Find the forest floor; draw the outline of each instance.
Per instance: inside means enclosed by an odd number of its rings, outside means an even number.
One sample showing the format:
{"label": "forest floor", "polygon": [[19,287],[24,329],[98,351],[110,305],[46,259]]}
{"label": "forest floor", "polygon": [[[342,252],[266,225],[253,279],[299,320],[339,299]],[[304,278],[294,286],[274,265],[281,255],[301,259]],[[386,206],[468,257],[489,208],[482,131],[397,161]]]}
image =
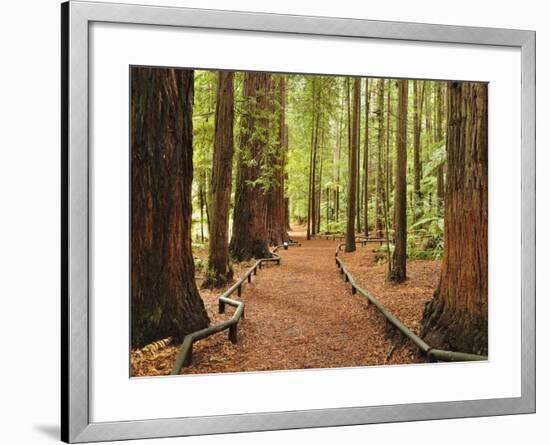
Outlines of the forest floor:
{"label": "forest floor", "polygon": [[[242,298],[246,305],[245,316],[238,324],[238,343],[234,345],[229,342],[225,331],[197,342],[194,346],[191,366],[182,369],[183,374],[366,366],[373,365],[420,363],[425,361],[411,344],[400,344],[399,337],[387,331],[384,318],[373,305],[367,306],[366,298],[351,294],[350,286],[344,283],[335,264],[334,257],[337,241],[314,239],[306,242],[303,231],[291,233],[293,240],[301,242],[302,246],[279,251],[283,260],[279,266],[273,264],[264,266],[243,289]],[[439,277],[440,262],[428,260],[410,260],[407,265],[409,278],[404,284],[391,284],[386,279],[386,265],[377,262],[377,244],[370,244],[365,247],[359,245],[356,252],[341,256],[359,285],[370,292],[395,315],[418,334],[425,302],[431,298]],[[169,374],[180,344],[170,344],[155,349],[151,352],[131,351],[132,376],[148,376]],[[232,315],[217,313],[217,301],[223,290],[201,291],[212,324],[216,324]],[[242,263],[235,272],[236,277],[250,266]]]}

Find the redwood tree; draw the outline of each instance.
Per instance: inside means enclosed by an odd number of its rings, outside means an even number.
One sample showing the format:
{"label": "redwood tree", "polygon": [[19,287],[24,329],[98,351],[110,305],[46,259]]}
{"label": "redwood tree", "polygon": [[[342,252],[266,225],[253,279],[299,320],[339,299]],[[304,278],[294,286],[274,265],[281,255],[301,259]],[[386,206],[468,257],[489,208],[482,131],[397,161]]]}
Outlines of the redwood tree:
{"label": "redwood tree", "polygon": [[252,258],[261,258],[270,256],[268,244],[266,214],[267,200],[265,190],[265,186],[262,182],[262,170],[269,142],[269,96],[271,80],[271,75],[263,72],[246,72],[244,76],[243,97],[243,105],[244,111],[241,119],[238,164],[236,183],[232,237],[230,245],[230,253],[237,261],[243,261]]}
{"label": "redwood tree", "polygon": [[207,287],[221,287],[232,277],[233,273],[229,260],[228,245],[228,233],[229,209],[231,194],[232,165],[234,149],[233,133],[234,111],[234,89],[233,84],[234,72],[220,71],[218,75],[213,161],[210,190],[211,196],[211,204],[208,270],[206,279],[202,286]]}
{"label": "redwood tree", "polygon": [[361,87],[361,78],[354,78],[352,103],[353,107],[351,125],[350,148],[349,176],[348,183],[347,216],[346,237],[345,252],[352,252],[356,250],[355,239],[355,215],[357,203],[356,198],[357,187],[358,161],[359,129],[360,120],[359,119],[359,114]]}
{"label": "redwood tree", "polygon": [[277,82],[274,82],[273,95],[279,99],[273,101],[275,114],[278,118],[276,123],[277,141],[270,163],[272,171],[270,189],[268,196],[267,218],[268,232],[268,239],[271,244],[276,245],[280,245],[285,241],[289,240],[287,229],[288,222],[287,219],[285,195],[285,168],[288,144],[287,137],[286,114],[286,84],[284,76],[280,76]]}
{"label": "redwood tree", "polygon": [[[378,79],[377,106],[378,123],[377,146],[377,157],[376,174],[375,187],[376,191],[375,198],[375,231],[380,238],[382,235],[381,208],[382,204],[384,186],[383,183],[383,177],[382,160],[384,144],[384,79]],[[388,235],[386,232],[386,238]]]}
{"label": "redwood tree", "polygon": [[188,333],[206,327],[209,320],[195,283],[195,273],[191,245],[191,220],[192,210],[191,195],[193,171],[192,122],[194,74],[192,70],[148,68],[131,68],[131,308],[131,347],[138,347],[155,340],[170,336],[180,339]]}
{"label": "redwood tree", "polygon": [[455,350],[480,354],[488,354],[488,145],[487,84],[453,82],[448,87],[447,176],[445,203],[445,240],[440,281],[433,298],[426,307],[423,323],[423,333],[429,343],[437,347],[445,347]]}
{"label": "redwood tree", "polygon": [[369,237],[368,216],[368,211],[369,195],[368,191],[369,179],[369,81],[368,77],[365,81],[365,130],[364,143],[363,166],[363,191],[364,221],[364,231],[365,237]]}
{"label": "redwood tree", "polygon": [[408,80],[398,80],[398,99],[396,145],[396,166],[394,203],[395,219],[395,249],[393,253],[392,264],[390,275],[390,279],[397,282],[402,282],[406,280],[407,234],[407,217],[406,213],[407,193],[407,181],[406,177],[407,169],[407,142]]}

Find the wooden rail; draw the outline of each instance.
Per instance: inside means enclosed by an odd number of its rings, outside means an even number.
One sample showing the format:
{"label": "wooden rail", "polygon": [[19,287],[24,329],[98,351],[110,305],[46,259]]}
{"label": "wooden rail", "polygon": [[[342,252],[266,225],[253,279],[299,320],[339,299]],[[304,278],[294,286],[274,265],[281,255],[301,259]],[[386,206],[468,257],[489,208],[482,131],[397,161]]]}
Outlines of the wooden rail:
{"label": "wooden rail", "polygon": [[[335,240],[341,241],[345,240],[346,236],[345,234],[316,234],[312,236],[321,239],[330,240],[337,241]],[[360,243],[364,247],[368,242],[377,243],[383,243],[387,241],[386,238],[374,238],[368,237],[369,238],[362,236],[356,237],[356,242]]]}
{"label": "wooden rail", "polygon": [[[245,280],[250,284],[252,275],[256,275],[258,269],[261,269],[263,263],[275,262],[278,266],[281,260],[280,256],[275,253],[281,246],[276,246],[271,253],[273,257],[258,259],[250,269],[218,298],[219,314],[224,313],[226,304],[237,308],[231,318],[220,323],[189,334],[185,336],[171,371],[171,375],[179,375],[182,367],[191,365],[193,344],[199,340],[220,332],[224,330],[229,330],[228,338],[233,344],[237,343],[237,331],[238,323],[244,315],[245,303],[229,298],[236,292],[240,297]],[[293,243],[289,245],[299,245],[299,243]]]}
{"label": "wooden rail", "polygon": [[432,361],[479,361],[488,360],[487,356],[451,351],[442,350],[433,348],[429,345],[421,338],[413,332],[388,310],[373,296],[354,281],[353,277],[339,256],[339,252],[344,244],[340,243],[336,248],[335,257],[337,266],[343,276],[344,281],[349,282],[351,286],[352,294],[358,293],[367,298],[368,304],[372,303],[382,314],[388,322],[396,328],[403,336],[407,338],[420,349],[422,353],[429,357]]}

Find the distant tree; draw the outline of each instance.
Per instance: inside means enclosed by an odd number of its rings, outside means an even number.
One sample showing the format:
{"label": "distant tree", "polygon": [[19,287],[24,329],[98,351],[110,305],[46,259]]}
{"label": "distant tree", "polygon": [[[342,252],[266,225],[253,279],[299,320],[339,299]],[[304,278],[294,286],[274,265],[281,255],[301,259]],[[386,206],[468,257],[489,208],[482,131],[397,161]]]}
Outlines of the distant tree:
{"label": "distant tree", "polygon": [[448,85],[447,174],[447,182],[445,200],[445,241],[441,275],[438,287],[424,314],[422,333],[431,345],[479,354],[487,354],[488,349],[488,144],[487,85],[482,83],[454,82]]}
{"label": "distant tree", "polygon": [[191,244],[191,196],[193,173],[192,123],[193,109],[193,70],[149,68],[131,68],[131,188],[131,346],[137,347],[162,338],[170,336],[180,339],[188,333],[207,327],[209,320],[195,283],[195,272]]}
{"label": "distant tree", "polygon": [[203,284],[204,287],[220,287],[233,277],[233,271],[230,264],[228,248],[228,236],[229,210],[231,195],[232,168],[234,148],[233,134],[234,116],[234,90],[233,83],[234,73],[229,71],[219,71],[218,75],[214,149],[210,190],[211,194],[210,236],[209,245],[209,253],[207,277]]}
{"label": "distant tree", "polygon": [[407,171],[407,140],[408,80],[398,80],[398,103],[397,118],[396,151],[397,157],[396,161],[395,190],[394,206],[395,210],[395,248],[393,254],[390,279],[397,282],[402,282],[406,280],[407,235],[407,216],[406,212],[407,208],[406,204],[407,200],[407,179],[406,175]]}
{"label": "distant tree", "polygon": [[230,253],[238,262],[253,258],[269,257],[266,214],[267,210],[266,186],[262,181],[262,171],[269,142],[270,112],[270,103],[269,99],[271,80],[271,75],[267,73],[246,72],[244,76],[243,97],[244,112],[241,118],[238,164],[236,183],[232,238],[230,244]]}

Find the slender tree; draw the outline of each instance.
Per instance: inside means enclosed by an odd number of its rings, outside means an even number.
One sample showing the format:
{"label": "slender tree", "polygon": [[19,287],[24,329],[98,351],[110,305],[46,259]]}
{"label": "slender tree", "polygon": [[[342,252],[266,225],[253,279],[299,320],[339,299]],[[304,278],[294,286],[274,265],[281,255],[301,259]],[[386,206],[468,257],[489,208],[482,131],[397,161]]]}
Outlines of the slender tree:
{"label": "slender tree", "polygon": [[414,187],[415,197],[419,202],[421,198],[421,192],[420,185],[422,177],[422,170],[420,149],[422,125],[422,117],[424,100],[425,82],[414,80],[414,96],[413,100],[414,110],[414,132],[413,151],[414,173]]}
{"label": "slender tree", "polygon": [[[444,101],[443,98],[445,89],[441,82],[437,82],[435,85],[436,90],[435,103],[435,138],[437,142],[441,142],[443,139],[443,105]],[[440,165],[437,170],[437,188],[438,206],[441,208],[444,202],[445,189],[444,182],[444,165]]]}
{"label": "slender tree", "polygon": [[241,120],[238,163],[235,196],[232,237],[230,244],[230,254],[239,261],[270,256],[268,245],[266,214],[267,201],[264,184],[262,184],[262,169],[264,165],[269,143],[269,103],[271,75],[267,73],[246,72],[244,76],[243,99],[245,110]]}
{"label": "slender tree", "polygon": [[377,161],[376,182],[375,187],[376,191],[375,198],[375,230],[378,236],[382,236],[381,208],[383,196],[383,186],[382,169],[383,167],[382,160],[384,148],[384,79],[379,79],[378,84],[378,95],[377,99],[378,103],[377,109],[378,121],[378,138],[377,142],[378,144]]}
{"label": "slender tree", "polygon": [[193,170],[192,127],[194,74],[192,70],[133,67],[131,71],[131,179],[132,187],[131,216],[131,346],[137,347],[162,338],[170,336],[180,339],[188,333],[207,327],[209,320],[195,282],[195,273],[191,245],[191,220],[192,210],[191,197]]}
{"label": "slender tree", "polygon": [[276,124],[277,141],[270,160],[271,168],[273,172],[268,197],[267,217],[268,231],[268,239],[271,244],[277,246],[288,240],[287,225],[285,205],[285,168],[287,152],[286,99],[286,86],[285,77],[281,75],[273,84],[274,108],[274,113],[277,117]]}
{"label": "slender tree", "polygon": [[317,83],[316,77],[313,77],[312,82],[312,97],[311,101],[312,105],[311,136],[310,152],[309,175],[308,198],[307,236],[308,241],[315,233],[316,210],[315,201],[315,177],[317,154],[318,137],[320,114],[319,106],[320,102],[320,92]]}
{"label": "slender tree", "polygon": [[233,83],[234,73],[229,71],[219,71],[218,76],[213,163],[210,188],[211,192],[211,207],[209,253],[207,277],[202,287],[221,287],[234,275],[230,264],[228,248],[228,235],[229,209],[231,194],[232,166],[234,149],[233,132],[234,112]]}
{"label": "slender tree", "polygon": [[423,323],[423,333],[429,343],[437,347],[447,347],[455,350],[480,354],[488,354],[488,151],[487,85],[482,83],[454,82],[448,85],[448,98],[447,167],[447,190],[445,198],[445,240],[440,281],[433,298],[426,307]]}
{"label": "slender tree", "polygon": [[361,78],[355,78],[353,88],[353,109],[351,125],[350,148],[350,172],[348,182],[347,218],[345,252],[352,252],[356,250],[355,239],[355,220],[357,181],[357,161],[359,136],[359,113],[361,90]]}
{"label": "slender tree", "polygon": [[364,143],[363,166],[363,185],[364,227],[365,238],[369,236],[368,217],[368,209],[369,195],[368,191],[369,175],[369,81],[368,77],[365,81],[365,128]]}
{"label": "slender tree", "polygon": [[407,236],[407,225],[406,204],[407,194],[406,190],[407,182],[406,176],[407,170],[407,142],[408,80],[398,80],[398,102],[397,119],[396,148],[397,160],[396,158],[395,191],[394,205],[395,211],[395,249],[393,255],[390,279],[397,282],[403,282],[406,278]]}

